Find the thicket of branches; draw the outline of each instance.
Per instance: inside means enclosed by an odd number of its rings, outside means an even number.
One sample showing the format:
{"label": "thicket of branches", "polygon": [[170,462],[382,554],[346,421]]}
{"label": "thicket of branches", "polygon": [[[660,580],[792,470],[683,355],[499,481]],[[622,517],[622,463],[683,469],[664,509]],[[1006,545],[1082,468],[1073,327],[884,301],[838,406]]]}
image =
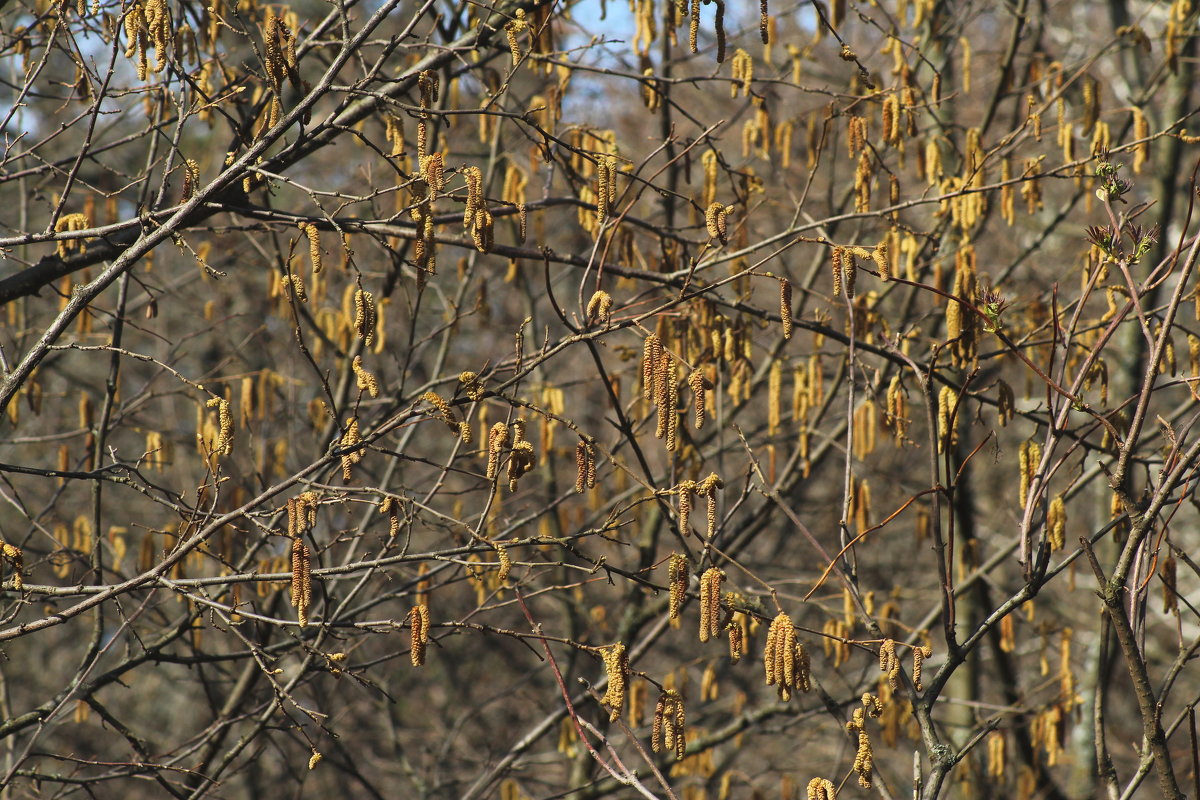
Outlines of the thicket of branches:
{"label": "thicket of branches", "polygon": [[0,10],[0,254],[0,532],[4,573],[0,629],[0,775],[4,796],[266,797],[308,794],[481,798],[1183,797],[1200,795],[1197,725],[1200,573],[1196,560],[1200,311],[1195,165],[1197,12],[1190,1],[738,3],[721,0],[416,1],[12,0]]}

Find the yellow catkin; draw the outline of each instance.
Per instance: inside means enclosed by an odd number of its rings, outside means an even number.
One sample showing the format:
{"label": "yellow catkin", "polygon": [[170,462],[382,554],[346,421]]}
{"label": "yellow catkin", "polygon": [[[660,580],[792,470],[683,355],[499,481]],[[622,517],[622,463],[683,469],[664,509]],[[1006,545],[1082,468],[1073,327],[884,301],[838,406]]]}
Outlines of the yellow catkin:
{"label": "yellow catkin", "polygon": [[372,293],[358,288],[354,293],[353,298],[355,313],[353,324],[357,336],[368,346],[373,344],[375,336],[375,329],[377,318],[377,311]]}
{"label": "yellow catkin", "polygon": [[779,429],[781,418],[781,401],[783,366],[781,360],[774,359],[769,370],[768,387],[768,436],[774,436]]}
{"label": "yellow catkin", "polygon": [[387,515],[389,522],[389,536],[394,538],[399,534],[401,521],[399,505],[394,498],[389,496],[384,498],[380,503],[379,508],[379,513]]}
{"label": "yellow catkin", "polygon": [[873,718],[879,718],[882,714],[883,709],[880,699],[874,694],[868,692],[861,695],[861,701],[864,709],[867,715]]}
{"label": "yellow catkin", "polygon": [[608,709],[610,722],[614,722],[620,717],[624,710],[626,698],[626,686],[628,670],[628,663],[625,645],[619,642],[602,650],[602,656],[607,676],[606,692],[601,701],[601,705]]}
{"label": "yellow catkin", "polygon": [[1149,158],[1149,145],[1148,138],[1150,134],[1148,122],[1142,109],[1136,106],[1132,108],[1133,124],[1133,138],[1140,141],[1134,148],[1134,155],[1132,166],[1134,172],[1139,174]]}
{"label": "yellow catkin", "polygon": [[790,339],[793,331],[792,306],[792,286],[790,282],[787,278],[780,278],[780,311],[783,333],[785,340]]}
{"label": "yellow catkin", "polygon": [[420,165],[422,177],[428,188],[428,202],[432,204],[443,191],[445,183],[445,170],[444,157],[441,152],[434,152],[421,159]]}
{"label": "yellow catkin", "polygon": [[703,427],[706,417],[706,380],[702,371],[698,369],[689,374],[688,383],[690,389],[693,393],[694,425],[697,430]]}
{"label": "yellow catkin", "polygon": [[531,471],[536,464],[536,456],[532,443],[526,440],[518,433],[513,442],[509,459],[507,476],[510,493],[516,491],[519,478]]}
{"label": "yellow catkin", "polygon": [[939,390],[938,401],[938,451],[943,452],[947,446],[953,446],[957,440],[956,426],[952,417],[958,400],[958,393],[951,386],[944,386]]}
{"label": "yellow catkin", "polygon": [[686,753],[685,723],[686,721],[682,695],[676,689],[665,689],[657,700],[652,726],[651,746],[654,752],[673,752],[677,761],[682,761]]}
{"label": "yellow catkin", "polygon": [[597,221],[602,223],[609,217],[611,205],[616,199],[616,184],[615,179],[617,172],[617,162],[615,156],[603,156],[598,159],[596,166],[597,183],[595,192],[597,215]]}
{"label": "yellow catkin", "polygon": [[1011,420],[1015,410],[1015,395],[1011,387],[1003,381],[999,381],[998,386],[997,415],[999,424],[1003,427]]}
{"label": "yellow catkin", "polygon": [[909,422],[906,396],[904,392],[902,382],[899,375],[894,375],[890,383],[887,394],[887,416],[888,422],[895,435],[895,442],[897,446],[903,445],[905,441]]}
{"label": "yellow catkin", "polygon": [[927,183],[932,187],[940,184],[944,175],[941,152],[941,148],[936,138],[931,138],[926,142],[925,153],[925,175]]}
{"label": "yellow catkin", "polygon": [[196,159],[186,159],[183,163],[183,186],[181,192],[182,200],[186,201],[191,199],[194,195],[199,185],[199,168]]}
{"label": "yellow catkin", "polygon": [[308,303],[308,296],[305,283],[301,275],[294,273],[290,273],[281,277],[281,286],[290,289],[297,301],[304,303]]}
{"label": "yellow catkin", "polygon": [[459,382],[463,391],[470,400],[475,401],[482,399],[484,395],[484,387],[477,373],[470,371],[462,371],[459,376]]}
{"label": "yellow catkin", "polygon": [[717,512],[717,491],[723,489],[724,485],[720,478],[714,473],[710,473],[705,479],[697,484],[697,494],[706,498],[706,538],[711,541],[714,537],[716,532]]}
{"label": "yellow catkin", "polygon": [[307,546],[298,536],[292,541],[291,603],[297,610],[297,619],[298,623],[302,628],[308,624],[307,613],[311,600],[311,560]]}
{"label": "yellow catkin", "polygon": [[1027,502],[1029,489],[1031,488],[1035,474],[1041,462],[1041,446],[1035,442],[1023,442],[1018,452],[1020,472],[1019,493],[1019,500],[1021,508],[1025,507]]}
{"label": "yellow catkin", "polygon": [[869,738],[865,730],[859,730],[858,735],[858,747],[852,769],[857,773],[859,785],[864,788],[872,788],[873,754]]}
{"label": "yellow catkin", "polygon": [[952,341],[957,340],[962,334],[962,305],[956,300],[948,300],[946,304],[945,315],[947,334],[947,340]]}
{"label": "yellow catkin", "polygon": [[489,480],[496,479],[502,450],[509,442],[509,428],[504,422],[497,422],[492,426],[488,438],[488,458],[486,475]]}
{"label": "yellow catkin", "polygon": [[700,17],[700,0],[691,0],[691,7],[689,25],[689,49],[692,54],[698,53],[697,42]]}
{"label": "yellow catkin", "polygon": [[589,475],[594,475],[594,466],[592,466],[593,461],[588,443],[581,441],[576,444],[576,463],[577,471],[575,488],[577,493],[582,493],[587,488],[594,484],[594,476],[590,485],[588,479]]}
{"label": "yellow catkin", "polygon": [[891,267],[888,256],[888,245],[887,238],[879,242],[871,252],[871,257],[875,264],[881,280],[888,281],[891,279]]}
{"label": "yellow catkin", "polygon": [[[701,157],[704,174],[704,180],[701,205],[706,208],[714,202],[717,190],[718,166],[718,156],[714,150],[705,150]],[[699,0],[696,0],[698,6]]]}
{"label": "yellow catkin", "polygon": [[833,666],[838,669],[848,659],[850,654],[848,640],[849,628],[843,620],[830,618],[823,624],[823,648],[827,657],[832,656]]}
{"label": "yellow catkin", "polygon": [[1073,628],[1066,627],[1062,630],[1060,645],[1060,669],[1059,673],[1061,698],[1064,698],[1064,707],[1068,709],[1073,706],[1076,701],[1076,683],[1074,671],[1071,665],[1071,647],[1073,636]]}
{"label": "yellow catkin", "polygon": [[662,357],[662,344],[657,334],[651,333],[645,339],[643,348],[642,369],[642,388],[644,400],[652,400],[655,396],[655,383],[658,365]]}
{"label": "yellow catkin", "polygon": [[452,408],[446,400],[433,391],[429,391],[422,395],[422,400],[428,403],[432,406],[432,411],[431,416],[438,418],[453,432],[457,434],[460,430],[459,425]]}
{"label": "yellow catkin", "polygon": [[848,118],[846,133],[847,143],[847,153],[850,159],[857,159],[865,147],[867,136],[866,118],[854,115]]}
{"label": "yellow catkin", "polygon": [[1012,165],[1010,159],[1006,158],[1001,161],[1001,174],[1000,205],[1001,216],[1008,225],[1012,226],[1015,221],[1015,190],[1012,184]]}
{"label": "yellow catkin", "polygon": [[679,415],[677,410],[679,397],[678,362],[673,358],[668,357],[665,380],[667,392],[666,403],[666,425],[665,444],[668,452],[674,452],[678,446],[678,423]]}
{"label": "yellow catkin", "polygon": [[903,115],[900,106],[900,98],[894,92],[884,98],[881,109],[881,123],[883,140],[894,147],[902,144],[901,139]]}
{"label": "yellow catkin", "polygon": [[739,91],[747,97],[750,97],[750,89],[753,78],[753,58],[743,49],[738,47],[731,60],[731,74],[732,80],[730,92],[730,97],[737,97]]}
{"label": "yellow catkin", "polygon": [[733,621],[728,627],[728,636],[730,659],[732,664],[738,663],[745,651],[745,635],[742,626]]}
{"label": "yellow catkin", "polygon": [[1065,532],[1066,516],[1064,499],[1062,495],[1058,494],[1051,500],[1047,512],[1046,526],[1047,536],[1052,552],[1062,550],[1065,544]]}
{"label": "yellow catkin", "polygon": [[764,650],[764,668],[766,685],[776,685],[779,698],[785,701],[790,699],[794,690],[809,691],[811,684],[809,658],[802,644],[797,641],[795,629],[790,618],[785,612],[781,612],[773,619],[769,628]]}
{"label": "yellow catkin", "polygon": [[1000,625],[1000,632],[999,649],[1003,652],[1011,652],[1016,648],[1013,615],[1009,614],[1002,618]]}
{"label": "yellow catkin", "polygon": [[841,295],[841,269],[842,247],[834,247],[832,256],[833,276],[833,296],[837,297]]}
{"label": "yellow catkin", "polygon": [[610,324],[613,301],[612,297],[605,291],[600,290],[595,292],[589,301],[587,306],[585,315],[588,321],[596,320],[606,326]]}
{"label": "yellow catkin", "polygon": [[23,551],[15,545],[5,542],[0,547],[4,559],[11,567],[13,572],[12,577],[12,589],[19,592],[23,589],[23,574],[24,564]]}
{"label": "yellow catkin", "polygon": [[962,90],[964,94],[969,94],[971,90],[971,82],[972,46],[968,37],[962,36],[959,41],[961,52],[961,80]]}
{"label": "yellow catkin", "polygon": [[366,391],[373,398],[378,396],[378,384],[375,376],[363,367],[361,356],[355,356],[352,363],[352,368],[355,375],[357,388],[361,391]]}
{"label": "yellow catkin", "polygon": [[504,25],[504,29],[510,50],[512,61],[512,66],[520,65],[521,53],[517,35],[528,27],[528,23],[526,19],[526,13],[524,9],[518,8],[515,13],[514,18]]}
{"label": "yellow catkin", "polygon": [[636,728],[641,727],[644,723],[644,715],[647,687],[647,682],[643,679],[635,679],[630,682],[627,705],[629,709],[628,720],[630,726]]}
{"label": "yellow catkin", "polygon": [[657,360],[653,367],[654,402],[656,407],[657,417],[655,434],[656,438],[665,438],[667,431],[667,404],[669,393],[667,382],[667,377],[669,370],[669,363],[673,363],[674,358],[663,350],[659,350]]}
{"label": "yellow catkin", "polygon": [[687,556],[677,553],[672,555],[669,561],[668,577],[669,581],[669,618],[673,620],[678,619],[683,602],[686,596],[689,574]]}
{"label": "yellow catkin", "polygon": [[1002,778],[1006,773],[1006,740],[1002,731],[993,731],[987,738],[987,773],[988,777]]}
{"label": "yellow catkin", "polygon": [[517,204],[518,216],[518,242],[522,243],[526,242],[528,217],[527,212],[527,207],[525,202],[521,202]]}
{"label": "yellow catkin", "polygon": [[715,667],[715,662],[710,661],[706,666],[702,674],[701,679],[700,698],[702,702],[712,701],[719,698],[719,684]]}
{"label": "yellow catkin", "polygon": [[830,780],[823,778],[812,778],[807,786],[806,793],[806,800],[836,800],[836,787]]}
{"label": "yellow catkin", "polygon": [[693,507],[693,495],[697,487],[696,481],[686,480],[680,483],[676,489],[678,500],[678,511],[679,531],[683,537],[690,535],[690,514]]}
{"label": "yellow catkin", "polygon": [[410,657],[412,666],[417,667],[422,666],[425,662],[427,644],[429,639],[430,619],[427,605],[419,604],[412,607],[408,616],[410,631]]}
{"label": "yellow catkin", "polygon": [[886,673],[889,684],[893,690],[897,690],[899,686],[899,677],[900,663],[896,653],[896,645],[894,640],[888,638],[881,643],[879,655],[879,664],[881,672]]}
{"label": "yellow catkin", "polygon": [[323,268],[320,232],[316,225],[312,223],[301,223],[301,229],[308,239],[310,259],[313,274],[319,274]]}
{"label": "yellow catkin", "polygon": [[705,219],[707,231],[710,237],[716,239],[722,244],[727,244],[728,223],[727,218],[733,207],[714,202],[707,207],[705,214]]}
{"label": "yellow catkin", "polygon": [[721,594],[721,587],[725,577],[724,571],[712,566],[702,574],[700,581],[700,602],[701,616],[699,634],[699,638],[702,643],[719,636],[719,625]]}
{"label": "yellow catkin", "polygon": [[232,449],[233,427],[232,414],[229,407],[229,402],[223,398],[212,398],[205,403],[209,407],[218,407],[219,432],[213,450],[216,454],[229,455]]}
{"label": "yellow catkin", "polygon": [[922,669],[924,660],[931,656],[932,652],[932,648],[928,645],[913,647],[913,665],[912,678],[914,686],[918,692],[923,690],[922,679]]}
{"label": "yellow catkin", "polygon": [[874,164],[865,149],[861,154],[857,165],[854,177],[855,199],[855,207],[856,213],[869,213],[871,203],[871,186],[874,173]]}
{"label": "yellow catkin", "polygon": [[493,543],[493,547],[497,553],[498,561],[498,568],[496,578],[498,583],[503,584],[507,581],[512,567],[512,561],[505,546],[498,543]]}

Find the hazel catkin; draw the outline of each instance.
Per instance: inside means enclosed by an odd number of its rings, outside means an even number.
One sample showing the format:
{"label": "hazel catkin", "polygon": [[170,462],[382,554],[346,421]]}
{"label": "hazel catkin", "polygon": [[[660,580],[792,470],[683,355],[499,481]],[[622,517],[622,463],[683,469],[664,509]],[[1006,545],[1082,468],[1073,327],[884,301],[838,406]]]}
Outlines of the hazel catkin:
{"label": "hazel catkin", "polygon": [[733,210],[733,206],[726,206],[720,203],[714,202],[706,209],[705,218],[707,231],[710,237],[718,240],[722,245],[727,244],[727,216]]}
{"label": "hazel catkin", "polygon": [[662,343],[657,334],[651,333],[645,339],[643,347],[642,370],[642,385],[643,397],[648,400],[654,399],[656,393],[655,388],[658,365],[662,358]]}
{"label": "hazel catkin", "polygon": [[782,611],[773,619],[769,628],[764,650],[764,667],[766,684],[776,686],[780,699],[786,701],[790,699],[794,690],[808,691],[811,687],[810,664],[808,655],[803,645],[797,641],[794,627],[788,614]]}
{"label": "hazel catkin", "polygon": [[676,689],[664,689],[657,702],[653,721],[651,746],[654,752],[673,751],[677,760],[683,760],[686,753],[685,722],[685,713],[682,696]]}
{"label": "hazel catkin", "polygon": [[730,660],[731,664],[735,664],[739,662],[745,651],[745,638],[742,627],[735,622],[731,622],[727,627],[729,644]]}
{"label": "hazel catkin", "polygon": [[676,488],[676,493],[678,497],[678,511],[679,529],[681,536],[687,537],[690,533],[690,515],[693,505],[693,495],[696,490],[696,482],[691,480],[684,480]]}
{"label": "hazel catkin", "polygon": [[602,656],[607,676],[606,692],[601,701],[601,705],[608,709],[610,722],[616,721],[622,715],[625,705],[627,676],[629,668],[625,645],[621,641],[602,649]]}
{"label": "hazel catkin", "polygon": [[702,574],[700,581],[700,605],[701,615],[699,635],[699,640],[703,643],[719,635],[719,625],[721,592],[722,584],[725,578],[725,573],[717,567],[711,567]]}
{"label": "hazel catkin", "polygon": [[793,331],[792,308],[792,286],[790,282],[787,278],[780,278],[780,311],[784,340],[790,339]]}
{"label": "hazel catkin", "polygon": [[5,542],[0,547],[4,560],[8,562],[11,566],[13,571],[12,581],[14,590],[20,592],[23,588],[23,571],[24,567],[23,552],[18,546]]}
{"label": "hazel catkin", "polygon": [[373,398],[378,397],[378,384],[374,375],[363,367],[361,356],[355,356],[352,363],[352,369],[355,375],[357,388],[361,391],[366,391]]}
{"label": "hazel catkin", "polygon": [[488,458],[486,475],[489,480],[495,479],[498,471],[500,457],[503,449],[509,442],[509,428],[504,422],[497,422],[491,428],[488,439]]}
{"label": "hazel catkin", "polygon": [[702,428],[706,419],[706,390],[709,384],[702,371],[697,368],[688,377],[688,384],[694,398],[694,425],[697,430]]}
{"label": "hazel catkin", "polygon": [[695,491],[700,496],[706,497],[706,536],[710,541],[715,536],[717,517],[717,491],[723,489],[724,485],[720,478],[715,473],[711,473],[705,479],[697,483]]}
{"label": "hazel catkin", "polygon": [[899,677],[900,663],[895,650],[896,644],[893,639],[888,638],[881,643],[879,655],[879,664],[881,672],[886,672],[890,687],[894,690],[899,689]]}
{"label": "hazel catkin", "polygon": [[582,493],[587,488],[591,488],[594,484],[594,460],[591,454],[589,445],[583,441],[579,441],[576,446],[575,457],[577,470],[575,487],[576,493]]}
{"label": "hazel catkin", "polygon": [[688,560],[685,555],[676,553],[672,555],[669,561],[668,577],[669,593],[669,619],[674,620],[679,618],[681,608],[687,592],[689,575],[688,566]]}
{"label": "hazel catkin", "polygon": [[842,288],[842,270],[843,248],[839,247],[835,247],[832,251],[831,260],[832,276],[833,280],[832,287],[834,297],[840,296]]}
{"label": "hazel catkin", "polygon": [[813,778],[807,786],[806,793],[806,800],[836,800],[836,788],[830,780],[822,778]]}
{"label": "hazel catkin", "polygon": [[298,536],[293,538],[291,558],[292,564],[291,586],[290,595],[291,603],[297,610],[297,620],[300,627],[305,627],[308,621],[307,614],[311,599],[311,560],[307,545]]}
{"label": "hazel catkin", "polygon": [[858,730],[858,747],[852,769],[857,773],[859,785],[864,788],[872,788],[873,754],[869,738],[865,730]]}
{"label": "hazel catkin", "polygon": [[921,678],[922,676],[922,668],[924,660],[932,655],[932,648],[928,645],[913,647],[913,662],[912,678],[914,686],[918,692],[923,690]]}
{"label": "hazel catkin", "polygon": [[430,621],[428,607],[424,603],[413,606],[409,613],[410,639],[410,657],[412,666],[417,667],[422,666],[425,662],[426,650],[429,637]]}
{"label": "hazel catkin", "polygon": [[594,319],[606,326],[610,324],[613,301],[612,297],[606,292],[602,290],[598,290],[593,295],[589,301],[585,312],[586,319],[590,322]]}

